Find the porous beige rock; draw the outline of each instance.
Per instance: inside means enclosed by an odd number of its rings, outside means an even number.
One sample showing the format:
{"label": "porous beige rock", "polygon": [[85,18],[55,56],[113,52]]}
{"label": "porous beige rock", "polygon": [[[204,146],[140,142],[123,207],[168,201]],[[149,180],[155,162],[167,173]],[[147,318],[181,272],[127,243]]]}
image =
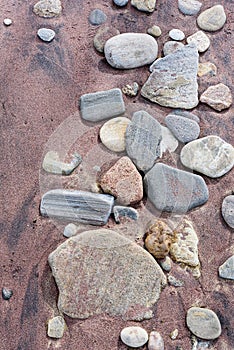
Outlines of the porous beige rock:
{"label": "porous beige rock", "polygon": [[148,12],[153,12],[155,10],[156,0],[131,0],[131,5],[137,8],[138,10]]}
{"label": "porous beige rock", "polygon": [[211,107],[216,110],[221,111],[230,107],[232,103],[232,96],[231,91],[228,86],[225,85],[221,83],[219,83],[219,84],[208,87],[208,89],[203,92],[200,98],[200,101],[207,104]]}
{"label": "porous beige rock", "polygon": [[217,73],[217,69],[216,65],[210,62],[205,62],[203,63],[199,63],[198,70],[198,76],[201,77],[205,75],[215,76]]}
{"label": "porous beige rock", "polygon": [[119,117],[108,120],[101,128],[100,131],[100,138],[103,144],[110,150],[116,152],[123,152],[125,149],[125,135],[127,127],[131,121],[128,118],[124,117]]}
{"label": "porous beige rock", "polygon": [[62,11],[61,1],[59,0],[41,0],[35,4],[33,10],[33,12],[41,17],[48,18],[56,17],[60,15]]}
{"label": "porous beige rock", "polygon": [[139,86],[137,82],[133,82],[133,84],[129,84],[125,85],[122,89],[122,92],[126,95],[131,97],[135,97],[137,95],[139,88]]}

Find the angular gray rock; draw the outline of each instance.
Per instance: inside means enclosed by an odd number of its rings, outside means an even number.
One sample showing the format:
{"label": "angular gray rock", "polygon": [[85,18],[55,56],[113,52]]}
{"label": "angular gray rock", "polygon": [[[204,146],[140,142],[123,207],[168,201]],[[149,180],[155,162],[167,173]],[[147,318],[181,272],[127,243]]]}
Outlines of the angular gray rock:
{"label": "angular gray rock", "polygon": [[233,255],[227,259],[219,268],[219,275],[221,278],[234,280],[234,255]]}
{"label": "angular gray rock", "polygon": [[186,143],[191,141],[197,139],[200,133],[200,128],[197,122],[195,121],[182,116],[170,114],[165,118],[165,121],[167,126],[178,140],[181,142]]}
{"label": "angular gray rock", "polygon": [[177,148],[179,144],[178,140],[177,140],[168,128],[161,125],[162,135],[162,139],[160,145],[160,158],[162,157],[163,153],[167,151],[167,150],[170,152],[174,152]]}
{"label": "angular gray rock", "polygon": [[110,118],[116,117],[123,114],[125,111],[125,107],[123,99],[121,90],[117,88],[105,91],[101,91],[94,93],[85,94],[80,97],[80,109],[82,118],[88,121],[96,122]]}
{"label": "angular gray rock", "polygon": [[95,9],[92,11],[91,12],[89,16],[89,22],[93,25],[99,25],[104,23],[105,21],[106,23],[107,18],[106,14],[101,10],[99,9]]}
{"label": "angular gray rock", "polygon": [[114,197],[109,195],[100,194],[82,191],[71,190],[55,189],[57,190],[52,190],[43,195],[41,202],[40,209],[41,215],[44,216],[72,222],[80,222],[85,224],[98,225],[102,225],[106,224],[110,215],[114,201]]}
{"label": "angular gray rock", "polygon": [[104,49],[105,56],[108,63],[113,67],[119,69],[128,69],[135,68],[146,65],[152,63],[156,59],[158,51],[158,46],[156,40],[151,36],[147,34],[139,33],[124,33],[115,36],[109,39],[106,43]]}
{"label": "angular gray rock", "polygon": [[153,331],[152,331],[149,336],[148,346],[148,350],[164,350],[164,342],[162,337],[159,332]]}
{"label": "angular gray rock", "polygon": [[48,337],[58,339],[62,338],[65,330],[66,328],[66,324],[64,318],[61,316],[57,316],[55,317],[54,317],[48,321],[48,326],[47,333]]}
{"label": "angular gray rock", "polygon": [[146,175],[144,178],[145,189],[149,199],[157,209],[162,211],[184,213],[191,209],[203,204],[208,200],[209,194],[206,184],[202,177],[194,174],[165,165],[161,163],[157,163]]}
{"label": "angular gray rock", "polygon": [[216,31],[222,28],[224,25],[226,21],[226,15],[223,6],[218,4],[204,11],[198,16],[197,21],[198,26],[202,29],[208,31]]}
{"label": "angular gray rock", "polygon": [[141,90],[141,95],[151,101],[166,107],[190,109],[198,105],[198,86],[197,82],[198,60],[198,52],[196,46],[192,43],[188,45],[163,58],[156,61],[153,68],[153,71]]}
{"label": "angular gray rock", "polygon": [[137,221],[139,216],[137,210],[131,207],[119,206],[114,206],[113,211],[114,216],[116,223],[120,223],[120,218],[122,217],[126,217],[133,220]]}
{"label": "angular gray rock", "polygon": [[202,4],[202,3],[196,0],[178,0],[178,7],[181,12],[186,15],[191,15],[189,16],[195,15],[200,11]]}
{"label": "angular gray rock", "polygon": [[37,15],[41,17],[48,18],[56,17],[60,15],[62,11],[62,7],[61,2],[60,0],[40,0],[34,5],[33,12]]}
{"label": "angular gray rock", "polygon": [[126,151],[139,170],[146,171],[153,166],[154,162],[160,155],[160,144],[162,137],[161,125],[151,115],[144,111],[139,111],[134,113],[131,122],[128,126],[126,130]]}
{"label": "angular gray rock", "polygon": [[59,310],[70,317],[75,318],[85,319],[93,315],[105,313],[114,316],[120,316],[124,319],[139,320],[147,319],[152,317],[152,312],[151,307],[156,303],[159,298],[162,286],[165,286],[166,280],[164,275],[161,269],[155,260],[150,254],[135,243],[111,230],[100,229],[98,230],[86,231],[74,237],[69,238],[50,254],[48,260],[59,291],[58,306]]}
{"label": "angular gray rock", "polygon": [[155,10],[156,0],[131,0],[131,5],[137,8],[138,10],[146,12],[153,12]]}
{"label": "angular gray rock", "polygon": [[226,197],[225,197],[222,204],[222,215],[227,224],[232,228],[234,228],[234,195],[230,195]]}

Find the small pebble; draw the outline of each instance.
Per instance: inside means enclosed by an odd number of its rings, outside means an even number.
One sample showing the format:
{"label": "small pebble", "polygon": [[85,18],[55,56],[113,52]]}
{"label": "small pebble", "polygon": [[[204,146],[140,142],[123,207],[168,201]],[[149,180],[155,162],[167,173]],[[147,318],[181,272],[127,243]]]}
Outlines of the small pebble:
{"label": "small pebble", "polygon": [[126,217],[133,220],[137,221],[139,216],[137,210],[133,208],[129,207],[119,206],[114,206],[113,211],[114,216],[116,223],[120,223],[120,218],[122,217]]}
{"label": "small pebble", "polygon": [[3,287],[2,290],[2,297],[4,300],[8,300],[12,297],[13,293],[14,292],[10,289]]}
{"label": "small pebble", "polygon": [[173,330],[170,334],[170,338],[173,340],[174,340],[178,337],[179,331],[178,333],[178,329]]}
{"label": "small pebble", "polygon": [[148,346],[148,350],[164,350],[164,342],[162,337],[159,332],[153,331],[152,331],[149,336]]}
{"label": "small pebble", "polygon": [[208,36],[202,31],[198,31],[192,35],[188,37],[187,38],[187,42],[188,44],[192,42],[196,44],[198,51],[199,52],[201,53],[206,51],[209,48],[210,44],[210,40]]}
{"label": "small pebble", "polygon": [[137,82],[133,82],[133,84],[132,85],[128,84],[122,88],[122,92],[126,95],[130,96],[131,97],[135,97],[137,95],[139,88],[139,86]]}
{"label": "small pebble", "polygon": [[135,326],[130,326],[132,327],[127,327],[122,330],[120,334],[120,337],[123,343],[128,346],[135,348],[143,346],[148,340],[148,335],[146,331],[146,330],[141,327]]}
{"label": "small pebble", "polygon": [[196,0],[178,0],[178,7],[181,12],[186,15],[191,15],[189,16],[195,15],[200,11],[202,4],[202,3]]}
{"label": "small pebble", "polygon": [[225,197],[222,204],[222,215],[227,224],[232,228],[234,228],[234,195],[230,195],[226,197]]}
{"label": "small pebble", "polygon": [[63,235],[68,238],[72,237],[72,236],[76,235],[78,228],[75,224],[71,223],[65,226]]}
{"label": "small pebble", "polygon": [[42,40],[46,42],[50,42],[54,39],[55,35],[55,32],[53,30],[45,28],[40,28],[37,33],[38,37]]}
{"label": "small pebble", "polygon": [[226,15],[224,9],[222,5],[216,5],[204,11],[198,16],[197,21],[198,26],[202,29],[208,31],[216,31],[222,28],[224,25],[226,21]]}
{"label": "small pebble", "polygon": [[155,10],[156,0],[131,0],[131,5],[137,8],[138,10],[146,12],[153,12]]}
{"label": "small pebble", "polygon": [[118,117],[109,120],[101,127],[100,132],[100,138],[103,144],[110,150],[114,152],[121,152],[125,151],[125,137],[127,126],[130,124],[131,120],[125,117]]}
{"label": "small pebble", "polygon": [[113,0],[114,4],[120,7],[126,6],[128,4],[128,0]]}
{"label": "small pebble", "polygon": [[233,255],[227,259],[219,268],[219,275],[221,278],[234,280],[234,255]]}
{"label": "small pebble", "polygon": [[178,140],[181,142],[185,143],[190,142],[198,138],[198,137],[200,133],[200,128],[197,122],[195,121],[182,116],[170,114],[165,118],[165,121],[167,126]]}
{"label": "small pebble", "polygon": [[168,278],[168,283],[173,286],[176,287],[180,287],[184,286],[184,282],[183,281],[178,279],[171,275],[169,275]]}
{"label": "small pebble", "polygon": [[231,91],[228,86],[225,85],[221,83],[219,83],[219,84],[208,87],[202,94],[199,101],[207,104],[211,107],[216,110],[221,111],[230,107],[232,103],[232,96]]}
{"label": "small pebble", "polygon": [[165,258],[161,260],[162,259],[158,260],[158,262],[159,264],[164,271],[169,272],[170,272],[172,266],[171,264],[171,260],[169,256],[166,256]]}
{"label": "small pebble", "polygon": [[180,41],[184,39],[185,37],[185,36],[184,32],[178,29],[172,29],[171,31],[170,29],[169,36],[172,40]]}
{"label": "small pebble", "polygon": [[158,37],[162,34],[161,29],[159,26],[155,25],[151,26],[153,27],[148,28],[147,33],[155,37]]}
{"label": "small pebble", "polygon": [[198,76],[201,77],[205,75],[215,76],[217,73],[217,68],[214,63],[209,62],[205,62],[203,63],[199,63],[198,70]]}
{"label": "small pebble", "polygon": [[56,316],[48,321],[48,327],[47,334],[49,337],[58,339],[62,338],[66,327],[66,324],[63,317],[61,316]]}
{"label": "small pebble", "polygon": [[100,9],[96,9],[92,11],[89,16],[89,22],[93,25],[99,25],[104,23],[105,21],[106,23],[107,18],[106,14],[101,10]]}
{"label": "small pebble", "polygon": [[5,18],[3,22],[5,26],[10,26],[12,24],[12,20],[8,18]]}
{"label": "small pebble", "polygon": [[173,41],[169,41],[164,44],[163,49],[164,56],[166,56],[173,53],[179,49],[180,49],[185,46],[184,45],[184,44],[180,42]]}

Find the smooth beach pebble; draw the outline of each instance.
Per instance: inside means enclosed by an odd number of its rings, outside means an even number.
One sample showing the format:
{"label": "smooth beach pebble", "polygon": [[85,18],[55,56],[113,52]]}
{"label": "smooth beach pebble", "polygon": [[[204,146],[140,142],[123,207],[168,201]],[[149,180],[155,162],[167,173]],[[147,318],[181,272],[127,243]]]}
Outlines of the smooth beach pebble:
{"label": "smooth beach pebble", "polygon": [[131,121],[128,118],[124,117],[119,117],[108,120],[101,128],[100,131],[100,138],[103,144],[110,150],[116,152],[123,152],[125,149],[125,135],[127,127]]}
{"label": "smooth beach pebble", "polygon": [[114,4],[120,7],[126,6],[128,4],[128,0],[113,0]]}
{"label": "smooth beach pebble", "polygon": [[226,21],[226,15],[224,9],[222,5],[216,5],[204,11],[198,16],[197,21],[198,26],[202,29],[208,31],[216,31],[222,28],[224,25]]}
{"label": "smooth beach pebble", "polygon": [[147,33],[155,37],[158,37],[162,34],[161,29],[159,26],[155,25],[151,26],[153,27],[148,28]]}
{"label": "smooth beach pebble", "polygon": [[191,15],[189,16],[195,15],[199,12],[202,5],[202,3],[196,0],[178,0],[178,7],[181,12],[186,15]]}
{"label": "smooth beach pebble", "polygon": [[5,18],[3,22],[5,26],[10,26],[12,24],[12,20],[8,18]]}
{"label": "smooth beach pebble", "polygon": [[38,37],[42,40],[46,42],[49,42],[53,40],[55,36],[55,32],[53,30],[45,28],[40,28],[37,33]]}
{"label": "smooth beach pebble", "polygon": [[101,10],[99,9],[95,9],[90,13],[89,18],[89,22],[93,25],[99,25],[105,22],[106,22],[107,18],[106,14]]}
{"label": "smooth beach pebble", "polygon": [[185,37],[185,36],[184,32],[178,29],[172,29],[171,31],[170,29],[169,36],[170,38],[174,40],[179,41],[183,40]]}
{"label": "smooth beach pebble", "polygon": [[146,331],[142,328],[137,326],[133,326],[131,327],[127,327],[122,330],[120,334],[121,339],[124,344],[131,347],[135,348],[143,346],[148,340],[148,335]]}

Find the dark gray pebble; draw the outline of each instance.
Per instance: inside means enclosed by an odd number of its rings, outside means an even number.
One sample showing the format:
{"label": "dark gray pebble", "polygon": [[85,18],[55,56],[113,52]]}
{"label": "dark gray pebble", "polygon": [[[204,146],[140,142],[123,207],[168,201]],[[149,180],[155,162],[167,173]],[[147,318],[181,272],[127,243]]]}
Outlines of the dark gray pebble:
{"label": "dark gray pebble", "polygon": [[93,25],[99,25],[105,22],[106,22],[107,18],[106,14],[101,10],[100,9],[96,9],[92,11],[89,16],[89,22]]}

